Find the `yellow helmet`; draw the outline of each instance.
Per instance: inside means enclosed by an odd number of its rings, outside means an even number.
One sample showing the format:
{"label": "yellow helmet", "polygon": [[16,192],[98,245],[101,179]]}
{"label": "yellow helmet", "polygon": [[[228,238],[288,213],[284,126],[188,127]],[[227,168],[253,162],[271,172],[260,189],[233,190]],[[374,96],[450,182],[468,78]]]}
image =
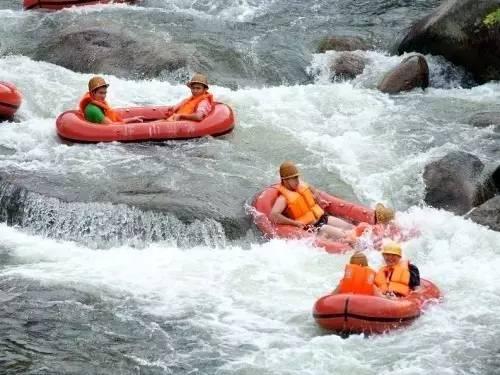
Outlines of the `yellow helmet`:
{"label": "yellow helmet", "polygon": [[391,254],[396,255],[400,257],[402,256],[402,249],[400,245],[400,244],[393,242],[386,244],[383,247],[382,254]]}

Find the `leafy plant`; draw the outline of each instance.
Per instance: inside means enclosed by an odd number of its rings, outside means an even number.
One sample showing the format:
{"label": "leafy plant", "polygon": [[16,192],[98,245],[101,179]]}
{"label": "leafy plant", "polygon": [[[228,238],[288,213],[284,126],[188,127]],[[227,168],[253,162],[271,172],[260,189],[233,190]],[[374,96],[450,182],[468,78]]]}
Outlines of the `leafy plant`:
{"label": "leafy plant", "polygon": [[483,24],[489,28],[494,26],[500,23],[500,8],[499,8],[494,11],[490,13],[487,15],[486,16],[483,21]]}

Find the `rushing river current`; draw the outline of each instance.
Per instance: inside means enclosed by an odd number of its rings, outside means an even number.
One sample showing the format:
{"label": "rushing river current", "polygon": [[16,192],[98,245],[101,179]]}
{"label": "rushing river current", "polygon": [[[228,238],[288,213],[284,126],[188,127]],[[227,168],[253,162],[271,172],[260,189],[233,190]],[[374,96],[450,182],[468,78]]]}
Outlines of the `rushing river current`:
{"label": "rushing river current", "polygon": [[[449,213],[424,206],[422,172],[425,164],[454,150],[471,151],[489,167],[500,157],[500,135],[492,128],[473,129],[466,121],[472,112],[500,109],[500,83],[490,83],[470,88],[470,77],[438,56],[427,56],[431,73],[431,88],[390,96],[375,90],[384,73],[402,59],[389,53],[403,30],[438,4],[438,0],[305,0],[145,0],[133,6],[99,6],[48,13],[23,11],[19,0],[0,0],[0,80],[14,82],[25,96],[15,122],[0,125],[0,374],[371,374],[498,374],[500,370],[500,272],[500,234]],[[400,225],[420,230],[421,235],[405,244],[406,255],[419,266],[422,276],[434,281],[443,293],[442,303],[432,306],[409,328],[374,337],[351,336],[346,339],[320,331],[310,313],[315,300],[335,287],[348,256],[328,254],[301,241],[263,241],[247,213],[252,197],[263,187],[276,181],[278,165],[287,158],[297,162],[306,180],[325,191],[368,205],[383,202],[397,208]],[[109,25],[140,36],[171,41],[202,54],[215,97],[233,107],[238,120],[234,132],[218,139],[138,144],[66,144],[57,139],[54,120],[63,110],[74,108],[90,77],[37,59],[43,38],[79,25]],[[154,79],[105,75],[110,82],[109,101],[116,106],[173,103],[187,95],[184,71],[162,72]],[[374,49],[361,53],[368,61],[365,71],[353,81],[331,83],[327,69],[336,52],[315,54],[317,42],[325,35],[359,35],[372,41]],[[374,267],[382,263],[378,253],[367,253]]]}

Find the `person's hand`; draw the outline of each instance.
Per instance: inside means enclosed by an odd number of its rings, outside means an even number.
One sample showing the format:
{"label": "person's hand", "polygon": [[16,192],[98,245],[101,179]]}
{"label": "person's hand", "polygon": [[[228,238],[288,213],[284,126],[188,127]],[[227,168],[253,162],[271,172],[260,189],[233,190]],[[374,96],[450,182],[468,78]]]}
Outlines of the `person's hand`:
{"label": "person's hand", "polygon": [[297,221],[296,220],[294,225],[299,228],[302,229],[306,230],[307,229],[307,225],[302,223],[302,222]]}
{"label": "person's hand", "polygon": [[181,115],[179,114],[174,114],[171,116],[171,120],[174,121],[180,121],[181,119]]}

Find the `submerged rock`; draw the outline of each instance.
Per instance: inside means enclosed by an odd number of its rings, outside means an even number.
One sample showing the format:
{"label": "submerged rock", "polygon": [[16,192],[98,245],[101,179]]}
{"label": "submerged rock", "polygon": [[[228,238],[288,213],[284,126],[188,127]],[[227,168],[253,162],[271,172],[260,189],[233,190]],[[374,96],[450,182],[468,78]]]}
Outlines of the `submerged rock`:
{"label": "submerged rock", "polygon": [[497,189],[493,177],[483,173],[484,169],[484,165],[477,156],[465,152],[458,151],[450,153],[438,160],[426,165],[423,176],[426,188],[425,202],[433,207],[445,209],[459,215],[463,215],[474,207],[483,203],[495,195]]}
{"label": "submerged rock", "polygon": [[500,112],[480,112],[472,115],[469,120],[469,123],[475,127],[487,127],[492,125],[496,125],[499,126],[500,124]]}
{"label": "submerged rock", "polygon": [[404,91],[408,91],[418,87],[424,89],[429,86],[429,69],[425,57],[419,54],[415,54],[407,57],[398,65],[386,74],[383,79],[378,85],[378,89],[383,92],[392,94]]}
{"label": "submerged rock", "polygon": [[366,59],[353,53],[349,52],[343,52],[336,57],[333,61],[330,67],[333,81],[338,79],[343,80],[348,79],[352,79],[361,74],[362,74],[366,63]]}
{"label": "submerged rock", "polygon": [[490,199],[478,207],[473,210],[467,217],[477,223],[488,227],[493,230],[500,231],[500,195],[498,195],[491,199]]}
{"label": "submerged rock", "polygon": [[318,50],[319,53],[323,53],[329,50],[342,51],[368,50],[370,47],[364,40],[358,37],[338,36],[334,36],[330,37],[327,37],[322,40],[319,45]]}
{"label": "submerged rock", "polygon": [[156,77],[163,71],[172,71],[180,69],[187,65],[187,57],[176,46],[161,40],[149,40],[139,39],[122,31],[114,31],[97,28],[91,28],[82,30],[66,32],[55,36],[47,43],[36,51],[35,58],[53,63],[78,72],[92,73],[97,72],[125,77],[140,77],[149,78]]}
{"label": "submerged rock", "polygon": [[500,0],[446,0],[434,12],[413,25],[398,47],[398,53],[416,51],[426,54],[441,55],[457,65],[461,65],[471,72],[478,81],[482,82],[500,79]]}

